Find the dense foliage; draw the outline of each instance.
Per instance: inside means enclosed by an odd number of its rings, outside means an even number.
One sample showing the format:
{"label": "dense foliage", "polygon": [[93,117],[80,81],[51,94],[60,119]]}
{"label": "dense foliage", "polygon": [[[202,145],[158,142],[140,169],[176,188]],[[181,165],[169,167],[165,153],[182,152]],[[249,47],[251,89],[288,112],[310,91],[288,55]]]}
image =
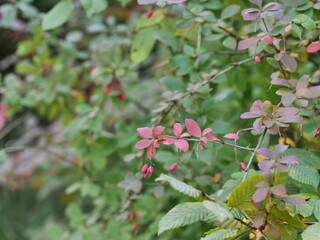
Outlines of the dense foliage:
{"label": "dense foliage", "polygon": [[320,211],[319,176],[320,94],[320,2],[304,0],[246,0],[240,1],[220,0],[69,0],[54,1],[18,0],[0,5],[1,50],[0,159],[0,205],[0,239],[71,239],[182,239],[186,240],[255,239],[291,239],[316,240],[320,234]]}

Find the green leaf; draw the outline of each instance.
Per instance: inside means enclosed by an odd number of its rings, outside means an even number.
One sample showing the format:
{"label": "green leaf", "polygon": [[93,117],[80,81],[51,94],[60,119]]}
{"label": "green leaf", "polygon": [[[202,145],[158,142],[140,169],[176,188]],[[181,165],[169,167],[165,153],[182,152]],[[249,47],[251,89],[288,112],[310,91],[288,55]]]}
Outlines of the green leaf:
{"label": "green leaf", "polygon": [[54,6],[45,16],[42,23],[42,27],[44,31],[51,30],[56,28],[64,24],[70,17],[72,13],[73,9],[73,4],[72,0],[63,0]]}
{"label": "green leaf", "polygon": [[314,21],[308,16],[304,14],[300,14],[296,16],[293,21],[299,23],[305,28],[308,30],[314,30],[316,29],[316,25]]}
{"label": "green leaf", "polygon": [[161,23],[165,17],[165,10],[163,9],[159,9],[155,11],[154,10],[152,17],[149,19],[146,17],[145,16],[140,19],[137,24],[137,30],[155,25]]}
{"label": "green leaf", "polygon": [[304,228],[304,225],[301,221],[297,215],[292,216],[288,211],[281,211],[278,209],[277,208],[273,208],[271,212],[275,216],[280,219],[288,223],[292,226],[298,227],[300,228]]}
{"label": "green leaf", "polygon": [[137,33],[134,38],[131,50],[131,58],[133,63],[137,64],[143,62],[150,54],[154,46],[156,41],[154,29],[150,28],[146,29],[144,29]]}
{"label": "green leaf", "polygon": [[295,180],[302,183],[311,185],[316,188],[318,187],[319,183],[319,175],[317,171],[317,170],[312,167],[297,165],[289,165],[289,177],[290,177]]}
{"label": "green leaf", "polygon": [[310,151],[305,150],[301,149],[293,148],[289,148],[284,154],[284,156],[293,155],[297,156],[300,161],[302,165],[306,165],[311,166],[319,170],[320,168],[320,157]]}
{"label": "green leaf", "polygon": [[230,18],[231,17],[238,13],[240,9],[240,6],[238,5],[237,5],[234,4],[230,5],[223,10],[221,14],[221,18],[224,19]]}
{"label": "green leaf", "polygon": [[154,181],[167,181],[171,186],[172,187],[178,191],[187,195],[194,198],[199,198],[201,195],[201,191],[200,191],[185,183],[167,175],[163,174],[162,174]]}
{"label": "green leaf", "polygon": [[230,195],[228,203],[228,206],[243,210],[250,210],[254,209],[254,207],[252,203],[252,197],[255,192],[257,189],[256,184],[264,178],[260,175],[256,175],[247,179],[239,185],[234,190]]}
{"label": "green leaf", "polygon": [[309,227],[305,230],[304,231],[301,236],[303,240],[318,240],[320,235],[320,223],[317,223]]}
{"label": "green leaf", "polygon": [[238,232],[238,230],[228,229],[220,229],[216,231],[215,231],[204,237],[199,240],[222,240],[236,236]]}
{"label": "green leaf", "polygon": [[224,46],[230,49],[235,50],[237,45],[237,40],[236,42],[235,38],[228,36],[230,37],[228,37],[222,42],[223,46]]}
{"label": "green leaf", "polygon": [[[298,214],[302,215],[305,218],[310,216],[313,212],[313,208],[310,204],[310,202],[307,202],[307,204],[300,205],[296,205],[294,206],[295,208],[295,213]],[[319,207],[319,212],[320,210],[320,205]],[[320,218],[320,215],[319,216]]]}
{"label": "green leaf", "polygon": [[87,15],[90,19],[93,14],[98,13],[103,11],[107,8],[108,4],[109,3],[105,0],[80,0],[81,3]]}
{"label": "green leaf", "polygon": [[74,203],[72,203],[67,207],[66,212],[66,214],[69,219],[71,227],[77,227],[81,225],[83,220],[83,215],[81,210],[78,204]]}
{"label": "green leaf", "polygon": [[320,200],[313,200],[308,203],[311,205],[313,209],[313,213],[317,220],[320,221]]}
{"label": "green leaf", "polygon": [[159,235],[164,232],[170,230],[195,223],[204,219],[208,216],[209,212],[209,210],[203,206],[204,205],[200,202],[197,202],[193,203],[186,203],[180,204],[176,206],[172,209],[160,220],[159,225],[158,235]]}

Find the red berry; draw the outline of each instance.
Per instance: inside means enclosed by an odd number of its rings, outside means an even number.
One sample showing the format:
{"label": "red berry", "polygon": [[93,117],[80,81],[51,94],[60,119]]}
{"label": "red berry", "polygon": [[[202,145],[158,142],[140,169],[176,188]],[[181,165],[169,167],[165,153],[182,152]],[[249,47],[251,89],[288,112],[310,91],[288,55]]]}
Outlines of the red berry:
{"label": "red berry", "polygon": [[175,163],[173,164],[169,167],[169,171],[172,172],[176,170],[178,166],[178,165],[179,164]]}
{"label": "red berry", "polygon": [[152,174],[154,172],[154,168],[151,166],[150,166],[147,171],[147,173]]}
{"label": "red berry", "polygon": [[104,91],[104,94],[108,94],[112,91],[111,90],[110,88],[106,88]]}
{"label": "red berry", "polygon": [[136,236],[140,233],[139,232],[137,228],[134,232],[134,236]]}
{"label": "red berry", "polygon": [[200,146],[200,147],[202,151],[206,150],[206,146],[205,145],[201,143]]}
{"label": "red berry", "polygon": [[314,136],[314,138],[318,137],[320,134],[320,128],[319,126]]}
{"label": "red berry", "polygon": [[149,20],[153,15],[153,11],[150,11],[146,13],[145,15]]}
{"label": "red berry", "polygon": [[242,170],[246,170],[247,167],[246,163],[242,162],[241,161],[240,166]]}
{"label": "red berry", "polygon": [[256,64],[257,63],[261,62],[261,58],[259,56],[255,56],[254,61],[255,59]]}
{"label": "red berry", "polygon": [[171,18],[175,18],[175,14],[173,13],[171,13],[171,15],[170,13],[168,17]]}
{"label": "red berry", "polygon": [[146,174],[148,170],[148,165],[146,164],[142,167],[141,172],[142,174]]}
{"label": "red berry", "polygon": [[138,223],[134,223],[132,226],[133,229],[136,229],[138,227]]}
{"label": "red berry", "polygon": [[132,214],[130,214],[128,218],[130,222],[132,220],[133,220],[134,215]]}
{"label": "red berry", "polygon": [[140,212],[135,212],[135,216],[138,218],[142,217],[141,216]]}
{"label": "red berry", "polygon": [[126,101],[127,99],[127,98],[124,94],[120,94],[119,96],[118,94],[118,99],[122,101]]}

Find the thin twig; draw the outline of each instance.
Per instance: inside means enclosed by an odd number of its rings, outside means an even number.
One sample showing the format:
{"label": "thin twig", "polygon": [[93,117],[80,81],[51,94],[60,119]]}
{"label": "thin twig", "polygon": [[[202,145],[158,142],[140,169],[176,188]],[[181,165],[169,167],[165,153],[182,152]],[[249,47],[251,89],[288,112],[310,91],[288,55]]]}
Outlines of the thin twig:
{"label": "thin twig", "polygon": [[260,148],[261,145],[265,135],[267,131],[267,128],[265,128],[258,141],[258,143],[252,154],[250,158],[247,166],[245,170],[245,174],[242,180],[242,182],[247,178],[248,172],[249,169],[253,161],[253,159],[255,155],[258,148]]}

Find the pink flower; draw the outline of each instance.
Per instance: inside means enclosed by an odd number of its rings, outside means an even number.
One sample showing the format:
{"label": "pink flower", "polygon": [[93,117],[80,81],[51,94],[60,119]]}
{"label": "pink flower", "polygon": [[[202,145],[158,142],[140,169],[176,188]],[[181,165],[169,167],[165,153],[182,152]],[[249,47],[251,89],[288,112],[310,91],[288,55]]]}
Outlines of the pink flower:
{"label": "pink flower", "polygon": [[160,144],[158,140],[159,136],[161,135],[165,128],[162,126],[156,126],[152,131],[149,127],[139,128],[137,130],[141,137],[146,139],[141,140],[138,142],[137,142],[135,147],[138,149],[143,149],[147,148],[147,157],[151,160],[154,156],[156,152],[156,148],[160,148]]}
{"label": "pink flower", "polygon": [[200,139],[201,142],[200,143],[201,150],[205,150],[206,148],[204,144],[202,143],[207,143],[208,141],[209,140],[205,137],[206,135],[212,140],[220,140],[214,136],[211,132],[212,132],[212,130],[211,128],[207,128],[202,131],[201,130],[200,126],[193,120],[191,119],[186,119],[185,122],[186,127],[189,134]]}
{"label": "pink flower", "polygon": [[179,123],[175,123],[174,126],[174,135],[178,138],[172,138],[166,137],[165,139],[165,143],[168,144],[173,144],[178,147],[178,149],[182,150],[183,152],[187,152],[189,148],[189,143],[185,140],[180,138],[188,137],[191,135],[187,133],[182,133],[182,125]]}

